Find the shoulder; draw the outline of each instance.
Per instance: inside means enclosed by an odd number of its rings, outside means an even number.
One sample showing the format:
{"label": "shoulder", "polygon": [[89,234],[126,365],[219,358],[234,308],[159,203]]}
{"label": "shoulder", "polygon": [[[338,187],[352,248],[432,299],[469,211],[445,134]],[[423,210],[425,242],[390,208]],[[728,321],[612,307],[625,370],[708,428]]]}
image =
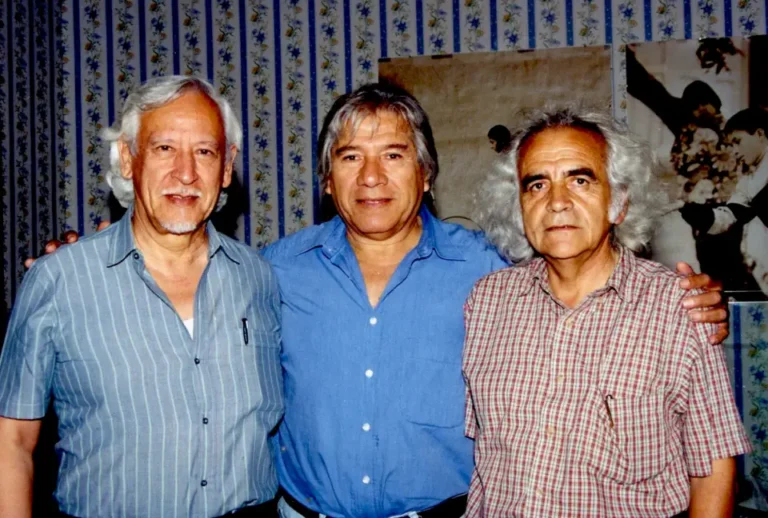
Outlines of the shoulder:
{"label": "shoulder", "polygon": [[468,260],[487,260],[491,265],[489,271],[493,271],[510,265],[499,253],[495,246],[488,241],[483,232],[475,230],[471,230],[457,224],[443,222],[435,218],[434,223],[436,232],[442,240],[461,252]]}
{"label": "shoulder", "polygon": [[42,256],[35,260],[29,274],[37,270],[44,271],[54,276],[67,275],[88,269],[95,265],[102,264],[106,267],[110,250],[117,230],[115,224],[103,230],[82,238],[75,243],[63,245],[53,253]]}
{"label": "shoulder", "polygon": [[263,253],[264,258],[274,265],[275,264],[291,260],[298,255],[313,247],[317,246],[321,243],[322,237],[327,234],[333,224],[333,220],[319,225],[314,225],[303,229],[284,237],[264,248]]}
{"label": "shoulder", "polygon": [[514,267],[509,266],[486,275],[479,280],[475,285],[471,297],[476,300],[504,298],[519,296],[532,281],[532,276],[537,266],[535,259]]}
{"label": "shoulder", "polygon": [[646,297],[651,297],[660,301],[658,302],[675,302],[679,301],[686,296],[687,291],[680,287],[680,280],[684,277],[675,272],[662,264],[642,258],[636,258],[634,272],[632,272],[632,282],[635,283],[634,289],[638,290]]}

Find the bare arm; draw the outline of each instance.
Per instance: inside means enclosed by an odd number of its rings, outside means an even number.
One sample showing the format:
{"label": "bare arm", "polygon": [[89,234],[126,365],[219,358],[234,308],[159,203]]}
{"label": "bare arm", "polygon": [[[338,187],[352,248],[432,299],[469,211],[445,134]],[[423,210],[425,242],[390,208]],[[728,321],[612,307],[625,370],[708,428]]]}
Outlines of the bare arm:
{"label": "bare arm", "polygon": [[7,518],[29,518],[32,514],[33,473],[33,453],[39,437],[42,420],[23,420],[0,417],[0,489],[0,516]]}
{"label": "bare arm", "polygon": [[689,512],[689,518],[716,518],[732,516],[734,491],[733,490],[736,468],[735,460],[731,458],[713,460],[712,465],[712,474],[707,477],[694,477],[690,478],[691,486],[691,498]]}

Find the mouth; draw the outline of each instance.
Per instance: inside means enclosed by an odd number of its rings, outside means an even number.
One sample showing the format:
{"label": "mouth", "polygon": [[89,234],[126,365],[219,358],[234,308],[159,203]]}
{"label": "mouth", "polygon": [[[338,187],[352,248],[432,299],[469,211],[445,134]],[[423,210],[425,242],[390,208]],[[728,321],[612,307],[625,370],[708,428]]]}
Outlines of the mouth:
{"label": "mouth", "polygon": [[194,203],[201,197],[201,193],[193,191],[187,190],[181,191],[163,191],[161,194],[171,203],[177,205],[189,205]]}
{"label": "mouth", "polygon": [[374,208],[384,206],[393,200],[390,198],[371,198],[369,199],[360,199],[356,200],[357,204],[367,207]]}
{"label": "mouth", "polygon": [[555,226],[551,226],[546,228],[547,233],[548,232],[564,232],[569,231],[576,230],[578,227],[571,225],[557,225]]}

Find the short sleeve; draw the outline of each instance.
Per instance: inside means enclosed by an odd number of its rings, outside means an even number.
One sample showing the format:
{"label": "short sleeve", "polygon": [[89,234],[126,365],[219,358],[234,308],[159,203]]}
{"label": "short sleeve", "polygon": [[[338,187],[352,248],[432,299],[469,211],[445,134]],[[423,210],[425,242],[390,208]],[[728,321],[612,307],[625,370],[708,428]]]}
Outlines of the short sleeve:
{"label": "short sleeve", "polygon": [[54,289],[55,285],[52,275],[46,265],[36,263],[25,276],[15,302],[0,359],[0,415],[11,418],[22,419],[41,419],[46,413],[50,397],[55,357],[55,350],[53,344],[57,323],[54,298]]}
{"label": "short sleeve", "polygon": [[685,417],[683,436],[688,472],[690,476],[700,477],[710,475],[712,461],[736,456],[749,452],[751,448],[736,407],[727,370],[723,347],[711,345],[703,339],[703,333],[696,324],[689,324],[689,339],[697,352],[691,368],[688,407]]}

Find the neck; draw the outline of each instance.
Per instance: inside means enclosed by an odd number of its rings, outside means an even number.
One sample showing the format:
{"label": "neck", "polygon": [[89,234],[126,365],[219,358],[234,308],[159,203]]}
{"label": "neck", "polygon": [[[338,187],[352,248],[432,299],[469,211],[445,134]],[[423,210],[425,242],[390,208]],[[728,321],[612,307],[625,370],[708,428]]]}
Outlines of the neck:
{"label": "neck", "polygon": [[556,259],[549,257],[545,257],[549,283],[553,294],[569,308],[575,307],[589,294],[605,285],[613,272],[618,258],[618,251],[611,246],[611,238],[608,236],[598,249],[588,254],[566,259]]}
{"label": "neck", "polygon": [[146,264],[161,269],[169,268],[178,271],[177,268],[189,265],[199,260],[201,256],[207,255],[208,245],[208,236],[204,224],[190,233],[180,234],[174,234],[158,231],[151,223],[134,212],[132,219],[133,233],[137,248],[141,251],[144,256]]}
{"label": "neck", "polygon": [[352,232],[347,228],[347,238],[359,262],[372,264],[387,265],[399,264],[408,252],[418,244],[422,231],[422,219],[418,217],[409,225],[393,236],[383,239],[378,239]]}

